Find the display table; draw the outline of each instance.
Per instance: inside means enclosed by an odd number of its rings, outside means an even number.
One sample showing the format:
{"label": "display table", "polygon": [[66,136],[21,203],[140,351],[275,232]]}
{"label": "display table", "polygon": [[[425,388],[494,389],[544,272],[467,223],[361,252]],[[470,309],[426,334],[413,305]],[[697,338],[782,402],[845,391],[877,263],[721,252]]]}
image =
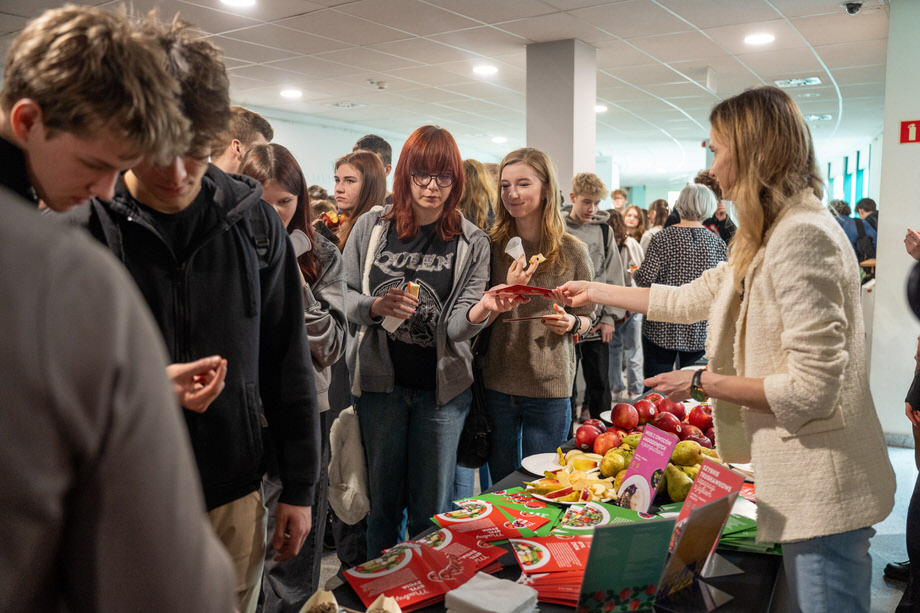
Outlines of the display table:
{"label": "display table", "polygon": [[[706,583],[731,596],[731,600],[717,609],[721,613],[766,613],[770,611],[774,590],[782,560],[781,556],[730,551],[717,551],[718,560],[714,566],[714,576],[706,578]],[[351,586],[346,582],[333,592],[340,606],[362,611],[364,607]],[[516,580],[521,572],[516,560],[510,549],[499,561],[504,568],[493,576],[505,579]],[[521,486],[523,482],[534,478],[531,474],[518,470],[495,484],[489,491],[505,489]],[[697,600],[692,599],[684,603],[655,608],[654,611],[669,611],[695,613],[706,610]],[[562,606],[540,603],[540,611],[553,612],[574,610]],[[443,612],[445,608],[442,600],[439,604],[416,610],[428,612]],[[737,567],[733,574],[723,574],[725,568]],[[432,531],[437,527],[432,523]]]}

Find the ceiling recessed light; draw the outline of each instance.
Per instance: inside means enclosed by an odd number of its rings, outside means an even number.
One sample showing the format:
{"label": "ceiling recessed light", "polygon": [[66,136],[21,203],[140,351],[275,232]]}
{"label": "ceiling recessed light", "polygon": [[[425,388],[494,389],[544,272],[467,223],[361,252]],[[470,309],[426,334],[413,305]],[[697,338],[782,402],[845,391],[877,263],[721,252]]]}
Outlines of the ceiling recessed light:
{"label": "ceiling recessed light", "polygon": [[783,88],[797,87],[822,84],[820,78],[816,77],[809,77],[805,78],[799,78],[776,80],[775,83],[778,87]]}
{"label": "ceiling recessed light", "polygon": [[595,105],[594,109],[596,113],[603,113],[607,111],[608,107],[604,105],[600,104],[596,104],[598,105]]}
{"label": "ceiling recessed light", "polygon": [[497,73],[498,69],[496,66],[488,64],[482,64],[474,67],[473,70],[475,74],[482,75],[492,75]]}
{"label": "ceiling recessed light", "polygon": [[744,41],[746,44],[755,46],[768,44],[774,41],[775,39],[774,35],[767,33],[755,33],[745,36]]}
{"label": "ceiling recessed light", "polygon": [[235,8],[245,8],[255,6],[257,0],[221,0],[221,3],[227,6]]}
{"label": "ceiling recessed light", "polygon": [[500,136],[496,136],[491,139],[491,143],[492,142],[496,144],[501,144],[506,143],[508,139],[506,137]]}
{"label": "ceiling recessed light", "polygon": [[290,99],[300,99],[304,93],[300,89],[292,88],[287,88],[280,91],[280,95],[285,98]]}
{"label": "ceiling recessed light", "polygon": [[804,117],[806,121],[828,121],[832,120],[832,114],[811,114]]}

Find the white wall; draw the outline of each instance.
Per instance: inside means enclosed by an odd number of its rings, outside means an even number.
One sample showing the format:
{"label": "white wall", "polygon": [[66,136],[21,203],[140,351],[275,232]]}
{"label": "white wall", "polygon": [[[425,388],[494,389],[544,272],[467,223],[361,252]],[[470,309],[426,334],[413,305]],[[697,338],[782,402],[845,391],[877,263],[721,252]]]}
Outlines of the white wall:
{"label": "white wall", "polygon": [[[910,311],[905,300],[905,281],[914,261],[905,252],[903,241],[906,227],[920,228],[920,144],[899,144],[899,121],[920,118],[917,101],[920,97],[920,82],[914,62],[920,55],[920,39],[915,35],[920,22],[920,3],[913,0],[891,0],[885,99],[884,131],[881,163],[871,160],[874,170],[881,170],[879,195],[880,209],[877,256],[878,262],[871,358],[870,382],[875,404],[885,432],[905,434],[910,432],[909,423],[904,414],[904,397],[913,373],[915,351],[920,324]],[[870,176],[870,195],[873,180]]]}

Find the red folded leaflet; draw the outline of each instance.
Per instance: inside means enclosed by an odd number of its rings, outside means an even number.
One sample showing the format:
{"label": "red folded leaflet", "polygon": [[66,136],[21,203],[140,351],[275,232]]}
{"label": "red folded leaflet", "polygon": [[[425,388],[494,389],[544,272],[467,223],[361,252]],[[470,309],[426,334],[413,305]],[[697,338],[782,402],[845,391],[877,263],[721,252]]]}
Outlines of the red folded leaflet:
{"label": "red folded leaflet", "polygon": [[483,540],[474,538],[468,534],[457,533],[447,528],[443,528],[411,542],[428,545],[450,556],[454,556],[463,560],[468,560],[475,564],[476,570],[483,570],[490,567],[497,560],[506,553],[506,549]]}
{"label": "red folded leaflet", "polygon": [[554,573],[562,571],[578,571],[583,573],[587,560],[593,536],[564,536],[535,537],[524,539],[509,538],[514,553],[524,573],[531,573],[539,570],[540,573]]}
{"label": "red folded leaflet", "polygon": [[483,293],[519,295],[541,295],[549,298],[553,298],[553,290],[524,285],[514,285],[500,288],[493,288]]}
{"label": "red folded leaflet", "polygon": [[436,515],[432,519],[438,526],[450,528],[453,532],[465,534],[478,540],[493,541],[522,536],[525,530],[534,531],[549,522],[550,518],[514,508],[500,506],[476,499],[462,500],[463,507],[457,510]]}
{"label": "red folded leaflet", "polygon": [[476,572],[476,564],[470,559],[463,559],[440,551],[429,545],[411,542],[406,542],[389,549],[380,557],[344,571],[345,578],[358,595],[366,608],[381,594],[394,598],[403,611],[411,611],[439,601],[449,591],[467,582]]}

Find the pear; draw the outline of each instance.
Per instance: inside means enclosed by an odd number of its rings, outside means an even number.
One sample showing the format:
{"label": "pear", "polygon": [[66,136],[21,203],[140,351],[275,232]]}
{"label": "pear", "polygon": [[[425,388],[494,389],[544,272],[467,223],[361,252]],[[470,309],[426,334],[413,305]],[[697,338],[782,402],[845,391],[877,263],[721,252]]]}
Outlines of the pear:
{"label": "pear", "polygon": [[642,436],[642,433],[634,433],[622,438],[621,445],[627,445],[633,449],[637,447]]}
{"label": "pear", "polygon": [[688,476],[674,464],[669,463],[665,471],[665,475],[668,494],[673,502],[683,502],[686,498],[693,483],[692,479]]}
{"label": "pear", "polygon": [[692,466],[701,463],[702,459],[701,445],[694,441],[687,440],[677,443],[672,453],[671,462],[678,465],[685,466]]}
{"label": "pear", "polygon": [[692,466],[679,466],[680,470],[690,477],[690,478],[695,480],[700,470],[701,466],[700,463]]}
{"label": "pear", "polygon": [[702,446],[701,451],[703,455],[707,456],[716,461],[720,462],[722,461],[716,449],[711,449],[703,447]]}
{"label": "pear", "polygon": [[625,477],[627,470],[623,469],[623,470],[619,471],[614,478],[613,487],[614,491],[619,492],[622,483]]}
{"label": "pear", "polygon": [[603,477],[609,477],[615,475],[627,467],[627,463],[626,459],[622,453],[617,452],[621,450],[613,449],[608,450],[600,464],[600,472]]}

